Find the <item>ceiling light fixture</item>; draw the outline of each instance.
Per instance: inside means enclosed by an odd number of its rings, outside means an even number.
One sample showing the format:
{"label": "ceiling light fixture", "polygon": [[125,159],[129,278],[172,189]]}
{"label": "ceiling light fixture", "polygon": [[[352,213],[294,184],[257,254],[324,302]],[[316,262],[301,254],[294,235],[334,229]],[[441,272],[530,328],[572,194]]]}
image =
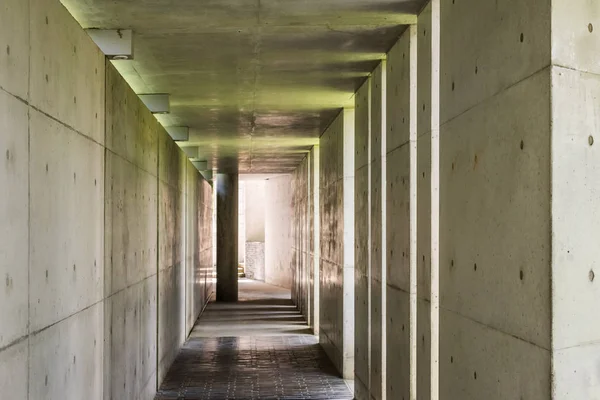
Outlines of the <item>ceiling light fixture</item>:
{"label": "ceiling light fixture", "polygon": [[111,60],[129,60],[133,59],[133,30],[111,29],[102,29],[92,28],[86,30],[87,33],[103,53]]}

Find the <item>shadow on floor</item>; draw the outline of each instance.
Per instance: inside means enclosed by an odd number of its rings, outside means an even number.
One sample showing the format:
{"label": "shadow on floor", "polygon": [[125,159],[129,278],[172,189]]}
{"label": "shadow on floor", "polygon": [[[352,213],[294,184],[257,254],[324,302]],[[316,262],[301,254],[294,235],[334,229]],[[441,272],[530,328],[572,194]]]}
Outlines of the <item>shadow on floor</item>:
{"label": "shadow on floor", "polygon": [[167,375],[155,399],[160,400],[273,399],[290,400],[297,399],[332,400],[349,400],[354,397],[327,357],[304,319],[290,300],[289,290],[284,289],[249,280],[240,280],[240,301],[236,303],[219,303],[211,302],[197,323]]}

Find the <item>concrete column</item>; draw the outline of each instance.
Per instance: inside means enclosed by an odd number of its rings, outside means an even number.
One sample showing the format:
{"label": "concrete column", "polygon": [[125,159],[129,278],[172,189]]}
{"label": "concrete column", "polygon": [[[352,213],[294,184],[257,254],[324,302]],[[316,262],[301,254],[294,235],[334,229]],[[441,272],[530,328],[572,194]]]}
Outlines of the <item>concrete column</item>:
{"label": "concrete column", "polygon": [[[545,272],[551,277],[552,331],[550,344],[551,354],[553,400],[582,399],[598,399],[600,395],[600,322],[595,317],[600,300],[600,248],[597,243],[600,232],[600,179],[600,135],[598,131],[600,124],[600,66],[597,61],[600,47],[600,9],[597,2],[580,0],[559,0],[552,2],[552,62],[550,73],[544,70],[544,83],[551,87],[551,140],[550,144],[551,210],[551,270]],[[524,138],[520,145],[524,151],[537,145]],[[528,282],[530,271],[519,271],[520,281]]]}
{"label": "concrete column", "polygon": [[238,300],[238,174],[217,174],[217,301],[224,302],[234,302]]}

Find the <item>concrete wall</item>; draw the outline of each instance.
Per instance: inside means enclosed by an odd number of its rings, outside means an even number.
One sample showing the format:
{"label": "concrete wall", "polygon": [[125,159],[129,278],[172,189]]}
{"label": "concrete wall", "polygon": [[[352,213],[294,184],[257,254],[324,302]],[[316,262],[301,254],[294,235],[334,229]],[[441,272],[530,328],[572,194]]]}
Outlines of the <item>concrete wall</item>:
{"label": "concrete wall", "polygon": [[319,184],[318,180],[319,146],[314,146],[294,173],[292,182],[293,192],[293,204],[294,214],[292,230],[294,235],[293,264],[294,270],[292,288],[292,299],[313,329],[314,333],[318,336],[319,326],[319,319],[317,315],[319,311],[319,292],[318,285],[319,269],[318,255],[320,234],[315,229],[316,216],[318,219],[318,206]]}
{"label": "concrete wall", "polygon": [[243,265],[245,262],[245,254],[246,232],[246,182],[239,182],[238,195],[238,250],[238,262]]}
{"label": "concrete wall", "polygon": [[111,65],[107,63],[106,74],[106,128],[105,211],[105,263],[104,278],[106,299],[104,303],[105,333],[104,350],[105,396],[112,397],[150,396],[156,384],[157,318],[157,291],[158,277],[156,260],[159,254],[157,217],[158,213],[158,134],[153,116],[148,112]]}
{"label": "concrete wall", "polygon": [[371,303],[370,299],[371,289],[371,250],[370,246],[371,240],[370,210],[371,200],[370,185],[371,181],[370,150],[371,143],[370,126],[370,108],[371,78],[368,78],[355,94],[355,194],[354,201],[355,223],[355,272],[354,276],[355,292],[355,321],[360,321],[355,328],[355,343],[354,354],[356,365],[354,378],[355,382],[355,396],[356,400],[370,399],[370,377],[371,365],[370,361],[371,333]]}
{"label": "concrete wall", "polygon": [[591,318],[600,303],[600,274],[598,237],[600,228],[599,174],[600,167],[598,126],[600,122],[598,114],[600,90],[600,71],[597,54],[600,48],[599,29],[600,10],[595,2],[555,0],[552,4],[552,65],[550,75],[552,94],[552,140],[550,144],[552,157],[552,242],[552,314],[553,322],[551,347],[552,353],[553,399],[573,399],[577,398],[600,399],[600,380],[598,369],[600,362],[600,326],[596,318]]}
{"label": "concrete wall", "polygon": [[309,178],[311,161],[310,155],[307,156],[293,174],[292,185],[293,201],[293,220],[292,224],[293,240],[292,261],[294,270],[292,286],[292,298],[302,314],[309,320],[312,310],[311,289],[313,269],[313,259],[311,255],[311,247],[312,233],[310,229],[310,224],[312,220],[310,212],[311,192],[309,186],[310,182]]}
{"label": "concrete wall", "polygon": [[[387,277],[386,292],[387,314],[386,318],[387,326],[387,363],[386,368],[388,377],[386,386],[387,396],[392,399],[409,398],[410,379],[409,381],[410,337],[409,305],[410,219],[409,209],[410,169],[409,134],[410,126],[410,33],[407,29],[388,54],[387,66],[386,149],[387,154],[386,161],[387,178],[386,182],[387,198],[385,205],[386,209],[386,241]],[[424,199],[419,198],[419,211],[424,219],[428,212]],[[419,358],[419,363],[423,365],[423,372],[428,368],[428,359]],[[421,184],[423,178],[421,173],[418,177],[422,190],[426,192],[427,188]],[[420,343],[425,332],[419,332]],[[422,261],[419,256],[419,267]],[[421,291],[420,296],[426,295]]]}
{"label": "concrete wall", "polygon": [[[593,264],[581,262],[581,279],[561,277],[563,297],[555,296],[551,307],[551,265],[560,271],[573,270],[556,263],[570,258],[550,254],[550,249],[560,248],[574,233],[565,226],[571,219],[573,207],[555,198],[551,212],[550,194],[560,186],[561,194],[581,190],[583,203],[576,209],[589,209],[593,186],[588,180],[556,179],[568,169],[572,172],[573,160],[566,158],[565,141],[573,145],[572,131],[591,132],[592,127],[574,127],[557,117],[566,104],[553,100],[551,109],[549,54],[549,2],[540,1],[536,6],[517,1],[497,7],[485,2],[442,2],[441,107],[441,257],[440,392],[444,398],[552,398],[550,332],[566,334],[568,324],[558,319],[558,310],[571,326],[579,326],[571,302],[565,304],[566,292],[575,286],[583,304],[594,304]],[[409,304],[410,226],[417,223],[418,298],[417,343],[417,386],[419,399],[429,399],[430,361],[430,250],[431,56],[431,7],[426,7],[418,19],[418,155],[417,174],[418,212],[416,222],[410,217],[410,55],[408,30],[388,54],[386,73],[386,163],[387,309],[387,378],[387,399],[409,398],[410,378]],[[356,207],[357,282],[356,287],[356,353],[362,364],[370,364],[371,377],[357,365],[356,398],[369,398],[363,381],[370,380],[370,397],[378,398],[379,377],[373,374],[377,364],[375,306],[377,245],[376,232],[378,174],[371,158],[371,174],[362,172],[370,162],[363,158],[370,134],[373,156],[378,108],[373,88],[379,72],[375,70],[371,79],[371,132],[361,111],[368,103],[364,86],[357,92]],[[583,344],[597,340],[589,323],[586,341],[568,343],[577,346],[570,357],[561,360],[562,353],[554,349],[555,398],[594,398],[598,384],[589,367],[598,360],[588,348],[589,359],[581,358]],[[593,97],[593,85],[588,80],[579,92],[579,104],[575,93],[561,93],[572,108],[566,115],[581,115]],[[576,158],[584,161],[592,149],[589,133],[582,134]],[[551,169],[551,120],[554,125],[553,142],[554,165]],[[577,81],[565,80],[561,87],[572,91]],[[360,300],[370,298],[372,307],[361,310]],[[583,359],[583,374],[573,375],[575,362],[579,366]],[[581,23],[578,32],[589,35],[589,25]],[[363,272],[364,259],[371,259],[371,270]],[[587,162],[579,167],[588,173],[595,165]],[[556,89],[564,75],[555,74],[553,84]],[[370,225],[364,202],[371,200]],[[586,260],[594,260],[593,254],[581,250]],[[370,287],[361,282],[371,273]],[[588,225],[579,231],[594,232]],[[371,197],[366,196],[370,178]],[[556,222],[565,215],[563,227]],[[556,154],[565,155],[557,164]],[[371,248],[365,247],[370,236]]]}
{"label": "concrete wall", "polygon": [[353,204],[354,196],[354,110],[343,110],[325,131],[320,140],[320,182],[319,186],[320,208],[320,259],[319,316],[320,320],[319,329],[320,343],[343,376],[348,379],[353,379],[354,373],[354,246],[353,242],[354,232],[354,208]]}
{"label": "concrete wall", "polygon": [[265,242],[246,242],[245,246],[246,258],[245,270],[245,274],[248,279],[252,279],[261,281],[265,280]]}
{"label": "concrete wall", "polygon": [[293,210],[292,205],[292,179],[289,174],[272,178],[266,181],[265,192],[265,282],[286,288],[291,288],[293,272],[293,254],[292,250],[294,246],[292,231]]}
{"label": "concrete wall", "polygon": [[370,189],[370,249],[371,253],[370,262],[371,287],[370,298],[371,302],[370,307],[371,316],[370,321],[371,336],[370,355],[370,396],[374,399],[381,399],[385,397],[387,354],[384,353],[387,341],[385,316],[387,307],[386,300],[387,296],[386,287],[387,282],[385,233],[386,229],[385,210],[382,201],[385,197],[386,169],[386,140],[385,123],[386,113],[385,109],[386,101],[385,97],[386,93],[386,65],[383,61],[373,72],[371,79],[371,118],[370,123],[371,135],[370,158],[369,157],[371,182]]}
{"label": "concrete wall", "polygon": [[266,209],[265,202],[265,180],[255,181],[249,180],[245,182],[245,225],[246,229],[245,254],[245,273],[248,278],[265,281],[265,210]]}
{"label": "concrete wall", "polygon": [[264,242],[265,238],[265,191],[266,181],[254,181],[250,180],[244,182],[245,186],[245,210],[246,242]]}
{"label": "concrete wall", "polygon": [[[440,391],[451,398],[476,398],[501,399],[512,398],[547,399],[551,397],[550,365],[551,303],[550,134],[550,0],[537,0],[533,2],[513,1],[498,5],[473,0],[452,4],[448,1],[443,2],[441,20],[442,49],[441,60],[440,200],[441,208],[440,233]],[[424,142],[428,142],[430,97],[420,90],[419,102],[426,109],[420,113],[419,130]],[[428,12],[419,17],[419,29],[425,43],[429,43]],[[426,80],[429,55],[419,49],[419,76]],[[426,153],[419,151],[420,163],[427,162]],[[430,174],[424,167],[425,181]]]}
{"label": "concrete wall", "polygon": [[[194,180],[209,194],[210,189],[196,172],[187,176],[183,157],[176,175],[162,175],[161,183],[177,189],[172,209],[180,212],[163,212],[165,231],[158,230],[160,201],[163,197],[159,183],[159,141],[168,142],[165,132],[105,59],[101,53],[58,1],[34,0],[30,2],[6,0],[0,19],[0,32],[7,48],[0,54],[0,147],[5,160],[0,167],[0,182],[10,195],[0,199],[0,273],[5,279],[0,295],[0,391],[15,398],[52,399],[153,398],[157,384],[157,356],[164,353],[167,360],[185,336],[184,313],[198,314],[205,299],[194,299],[196,309],[186,309],[184,301],[184,272],[190,265],[183,263],[185,214],[183,204],[186,179]],[[167,231],[174,233],[173,254],[159,273],[158,259],[166,259],[160,245],[167,245]],[[177,324],[172,325],[158,313],[163,303],[177,309]],[[199,237],[200,247],[210,252],[210,239]],[[161,277],[163,285],[157,299]]]}

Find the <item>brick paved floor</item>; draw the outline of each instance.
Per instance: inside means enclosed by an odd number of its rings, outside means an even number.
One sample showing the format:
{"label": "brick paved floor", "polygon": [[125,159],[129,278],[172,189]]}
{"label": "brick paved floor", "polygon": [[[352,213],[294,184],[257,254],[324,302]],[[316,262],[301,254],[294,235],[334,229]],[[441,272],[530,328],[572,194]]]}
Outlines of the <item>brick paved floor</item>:
{"label": "brick paved floor", "polygon": [[310,334],[302,317],[286,298],[285,292],[267,285],[245,281],[240,286],[240,302],[230,305],[211,303],[197,324],[167,375],[156,398],[162,400],[278,399],[351,400],[353,396],[319,345],[317,338]]}

